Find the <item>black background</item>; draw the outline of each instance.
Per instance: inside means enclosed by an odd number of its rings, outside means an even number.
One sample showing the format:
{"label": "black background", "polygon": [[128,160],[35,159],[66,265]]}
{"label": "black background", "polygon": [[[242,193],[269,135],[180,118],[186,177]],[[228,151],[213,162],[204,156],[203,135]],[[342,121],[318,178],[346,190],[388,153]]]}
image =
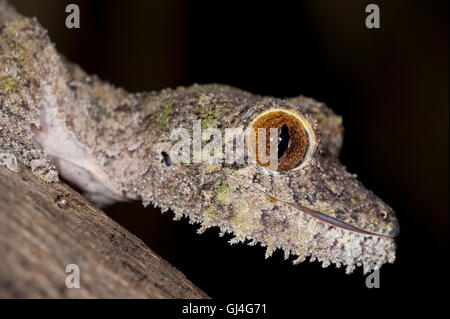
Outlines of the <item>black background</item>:
{"label": "black background", "polygon": [[[263,3],[259,1],[75,1],[48,0],[34,1],[11,1],[22,14],[36,17],[48,30],[58,49],[89,72],[131,91],[157,90],[167,87],[214,82],[232,85],[258,94],[285,97],[303,94],[324,102],[344,118],[345,136],[341,160],[370,189],[395,209],[401,225],[396,263],[383,266],[381,273],[381,293],[420,291],[424,293],[448,284],[448,228],[449,224],[448,117],[449,102],[448,87],[449,66],[448,23],[448,1],[372,1],[381,7],[381,29],[367,29],[364,24],[367,1],[300,1]],[[109,215],[143,240],[213,298],[296,298],[316,290],[321,292],[320,298],[330,298],[328,291],[365,290],[365,277],[360,269],[350,276],[333,266],[323,270],[319,263],[304,263],[298,266],[284,260],[280,251],[265,261],[263,248],[227,244],[227,238],[219,238],[217,229],[210,229],[202,235],[196,235],[196,228],[185,220],[174,222],[172,213],[161,214],[157,208],[142,208],[139,204],[121,204],[106,209]],[[69,29],[65,27],[65,6],[70,3],[79,4],[81,11],[81,29]]]}

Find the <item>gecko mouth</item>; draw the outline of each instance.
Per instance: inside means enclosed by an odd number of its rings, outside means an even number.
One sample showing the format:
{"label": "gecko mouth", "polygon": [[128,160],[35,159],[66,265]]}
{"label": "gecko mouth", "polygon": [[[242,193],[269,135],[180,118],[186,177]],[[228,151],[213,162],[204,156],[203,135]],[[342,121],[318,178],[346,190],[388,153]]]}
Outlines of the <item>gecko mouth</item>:
{"label": "gecko mouth", "polygon": [[396,237],[398,231],[395,231],[393,235],[388,235],[380,234],[368,231],[357,227],[348,223],[339,220],[320,212],[298,204],[286,202],[283,202],[290,206],[298,209],[308,215],[339,228],[351,231],[368,235],[385,237],[392,238]]}
{"label": "gecko mouth", "polygon": [[[400,228],[396,222],[392,231],[387,234],[383,234],[372,232],[335,218],[316,210],[299,204],[286,201],[277,198],[265,191],[261,189],[250,184],[248,185],[260,191],[270,198],[272,202],[278,201],[296,209],[314,218],[318,219],[323,222],[338,228],[366,235],[382,237],[390,238],[392,239],[398,236]],[[231,175],[227,176],[231,179],[236,179]]]}
{"label": "gecko mouth", "polygon": [[296,203],[287,202],[276,198],[270,195],[269,195],[273,200],[278,201],[297,209],[306,214],[310,216],[320,220],[326,223],[342,229],[367,235],[384,237],[391,238],[395,238],[398,234],[398,226],[392,233],[388,235],[371,232],[366,230],[342,221],[332,217],[319,211],[306,207]]}

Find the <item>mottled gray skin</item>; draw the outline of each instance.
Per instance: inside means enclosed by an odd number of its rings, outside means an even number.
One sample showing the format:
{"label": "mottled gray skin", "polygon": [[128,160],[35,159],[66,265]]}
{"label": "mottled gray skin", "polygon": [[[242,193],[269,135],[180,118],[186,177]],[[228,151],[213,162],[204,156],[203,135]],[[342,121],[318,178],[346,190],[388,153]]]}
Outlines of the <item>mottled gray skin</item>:
{"label": "mottled gray skin", "polygon": [[[0,152],[11,169],[11,156],[33,169],[36,174],[48,182],[58,181],[57,173],[77,186],[93,201],[140,200],[146,205],[151,203],[163,210],[172,209],[177,219],[187,215],[192,223],[201,223],[200,231],[213,226],[219,226],[222,233],[232,232],[235,236],[232,242],[244,241],[267,246],[267,257],[277,248],[283,249],[286,257],[297,256],[294,262],[302,262],[306,257],[323,262],[324,267],[332,263],[346,266],[346,272],[352,272],[356,266],[361,266],[367,272],[395,259],[395,237],[398,233],[398,224],[393,210],[360,183],[337,159],[342,143],[342,119],[323,104],[302,96],[284,100],[254,95],[225,85],[195,85],[186,88],[168,89],[158,92],[131,94],[85,73],[77,66],[66,61],[58,54],[45,31],[35,19],[21,18],[8,23],[0,31]],[[184,127],[192,130],[192,121],[201,119],[203,127],[231,128],[249,125],[260,113],[272,108],[290,110],[307,118],[317,137],[317,148],[304,168],[277,173],[255,163],[235,164],[167,164],[161,152],[169,153],[174,143],[169,136],[175,128]],[[355,227],[355,232],[311,216],[303,207]],[[88,188],[96,183],[104,188]],[[0,20],[3,4],[0,0]],[[82,182],[78,175],[86,174]]]}

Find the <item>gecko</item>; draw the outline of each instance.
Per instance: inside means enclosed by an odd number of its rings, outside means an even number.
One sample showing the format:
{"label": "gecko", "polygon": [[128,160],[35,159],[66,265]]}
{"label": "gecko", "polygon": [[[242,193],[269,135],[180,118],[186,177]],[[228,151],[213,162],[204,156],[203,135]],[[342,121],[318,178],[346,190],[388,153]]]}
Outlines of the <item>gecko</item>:
{"label": "gecko", "polygon": [[[343,120],[323,103],[303,96],[283,99],[256,95],[227,85],[207,84],[150,92],[130,93],[89,74],[57,52],[46,31],[35,18],[21,17],[4,1],[0,0],[0,164],[16,171],[28,166],[43,182],[54,183],[62,179],[84,194],[89,200],[98,205],[107,205],[120,201],[141,201],[146,206],[151,204],[165,212],[170,209],[177,220],[186,216],[190,223],[200,224],[199,233],[210,227],[218,227],[221,234],[232,233],[231,243],[243,242],[266,247],[266,258],[279,248],[296,264],[306,260],[320,262],[324,268],[332,264],[350,274],[359,266],[366,273],[394,261],[399,224],[393,209],[369,190],[339,162],[339,155],[343,142]],[[272,140],[270,136],[257,135],[260,128],[275,128],[277,136],[277,168],[269,167],[252,147],[230,148],[238,158],[253,159],[248,161],[186,162],[175,160],[173,132],[183,127],[190,138],[196,134],[195,122],[200,130],[244,127],[245,145],[251,145],[250,140]],[[3,15],[7,9],[11,14]]]}

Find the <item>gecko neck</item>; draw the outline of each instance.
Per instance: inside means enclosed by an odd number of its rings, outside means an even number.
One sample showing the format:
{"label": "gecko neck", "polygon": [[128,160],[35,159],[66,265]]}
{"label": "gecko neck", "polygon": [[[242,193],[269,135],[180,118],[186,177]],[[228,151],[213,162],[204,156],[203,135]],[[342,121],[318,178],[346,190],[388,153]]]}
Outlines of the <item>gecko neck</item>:
{"label": "gecko neck", "polygon": [[104,206],[112,204],[116,202],[130,200],[117,191],[102,168],[97,164],[91,154],[77,142],[76,138],[67,131],[62,120],[58,113],[58,106],[51,101],[55,100],[47,97],[51,96],[47,94],[45,85],[43,89],[44,93],[43,96],[47,98],[41,109],[41,123],[40,128],[32,127],[34,144],[45,151],[50,157],[57,170],[60,177],[82,193],[90,200],[99,206]]}

